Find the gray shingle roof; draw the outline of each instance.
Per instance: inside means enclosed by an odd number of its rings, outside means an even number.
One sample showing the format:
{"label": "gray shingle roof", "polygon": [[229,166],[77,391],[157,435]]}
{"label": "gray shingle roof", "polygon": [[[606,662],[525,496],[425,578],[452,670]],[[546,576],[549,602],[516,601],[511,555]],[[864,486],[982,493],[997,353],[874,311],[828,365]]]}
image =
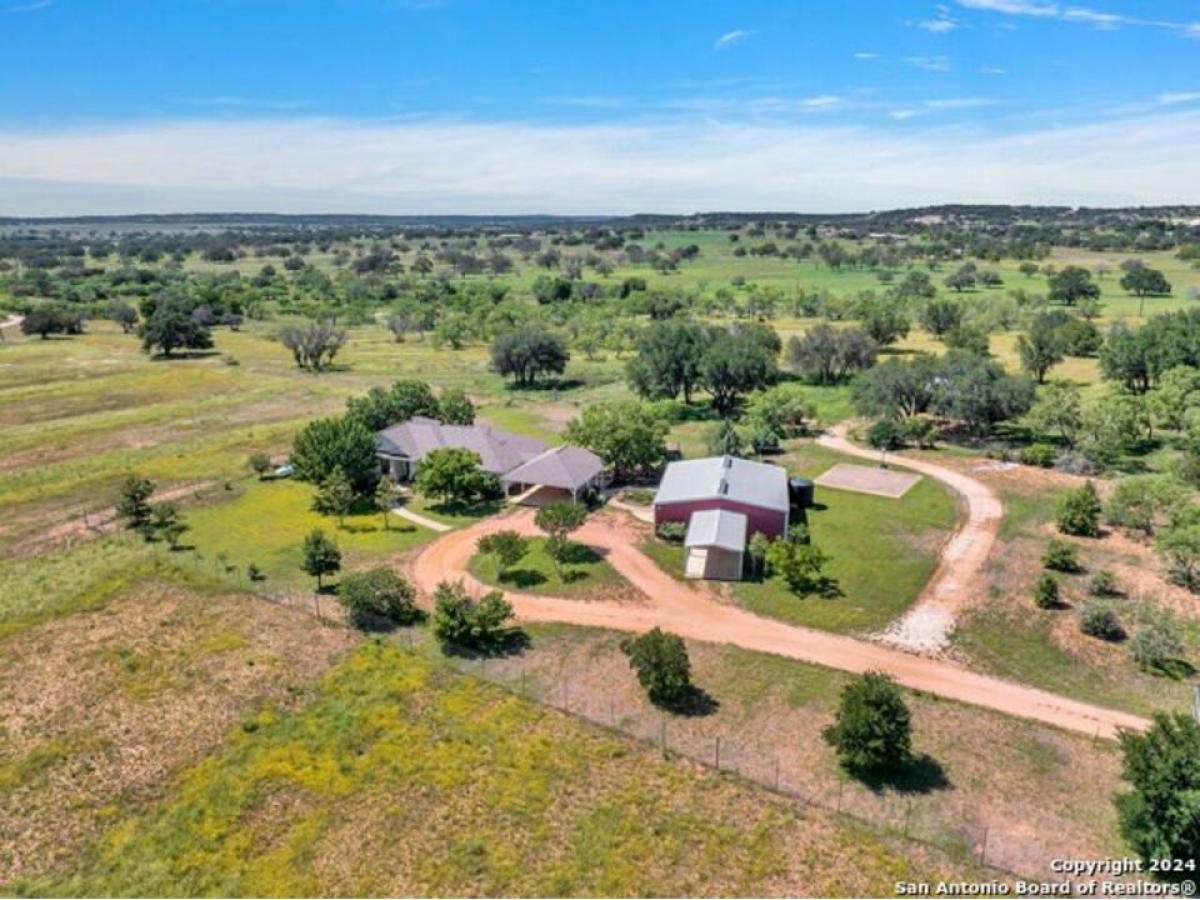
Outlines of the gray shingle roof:
{"label": "gray shingle roof", "polygon": [[455,447],[471,450],[481,456],[483,470],[502,475],[544,452],[547,444],[539,440],[498,430],[484,425],[447,425],[426,417],[415,417],[376,433],[376,447],[379,452],[418,461],[433,450],[445,447]]}
{"label": "gray shingle roof", "polygon": [[780,466],[728,456],[720,456],[701,459],[671,462],[667,467],[654,500],[655,506],[671,503],[723,498],[750,505],[785,512],[789,511],[789,495],[786,469]]}
{"label": "gray shingle roof", "polygon": [[505,475],[506,482],[554,487],[573,491],[584,486],[603,470],[604,462],[599,456],[583,448],[572,446],[561,446],[550,449],[517,467]]}
{"label": "gray shingle roof", "polygon": [[712,510],[698,510],[691,515],[684,543],[686,547],[715,547],[740,552],[745,550],[748,519],[744,514],[727,510],[714,509]]}

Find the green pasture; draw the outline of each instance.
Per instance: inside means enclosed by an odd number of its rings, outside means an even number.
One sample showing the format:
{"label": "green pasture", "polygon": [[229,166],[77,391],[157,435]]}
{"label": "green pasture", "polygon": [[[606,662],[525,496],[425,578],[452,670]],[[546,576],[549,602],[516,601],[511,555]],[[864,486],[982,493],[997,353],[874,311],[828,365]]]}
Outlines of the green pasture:
{"label": "green pasture", "polygon": [[557,567],[547,552],[545,538],[531,538],[527,553],[500,577],[494,557],[480,554],[471,559],[467,570],[481,581],[505,590],[587,599],[600,599],[603,594],[627,584],[612,566],[596,550],[577,544],[566,562]]}

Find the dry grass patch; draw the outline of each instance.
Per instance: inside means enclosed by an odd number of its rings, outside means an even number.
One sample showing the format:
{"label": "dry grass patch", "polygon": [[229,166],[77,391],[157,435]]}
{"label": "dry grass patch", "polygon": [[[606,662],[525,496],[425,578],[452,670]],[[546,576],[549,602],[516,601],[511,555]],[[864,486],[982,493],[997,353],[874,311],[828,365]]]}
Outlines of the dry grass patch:
{"label": "dry grass patch", "polygon": [[0,644],[6,664],[0,672],[0,706],[5,712],[0,739],[0,885],[75,863],[82,846],[112,820],[157,796],[178,767],[192,762],[211,750],[241,719],[265,707],[291,709],[310,698],[313,681],[356,640],[352,633],[253,598],[208,593],[164,582],[150,582],[125,590],[91,611],[59,617],[25,629]]}

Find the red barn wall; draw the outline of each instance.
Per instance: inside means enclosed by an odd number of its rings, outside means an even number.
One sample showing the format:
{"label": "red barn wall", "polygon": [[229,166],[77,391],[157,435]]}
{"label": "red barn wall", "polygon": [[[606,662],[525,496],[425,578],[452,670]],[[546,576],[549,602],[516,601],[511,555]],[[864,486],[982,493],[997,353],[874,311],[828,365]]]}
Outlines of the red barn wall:
{"label": "red barn wall", "polygon": [[664,522],[680,522],[686,525],[692,513],[701,510],[721,509],[743,513],[748,517],[748,537],[759,531],[770,537],[778,537],[786,531],[787,517],[785,512],[754,506],[725,498],[707,498],[699,500],[674,502],[654,506],[655,528]]}

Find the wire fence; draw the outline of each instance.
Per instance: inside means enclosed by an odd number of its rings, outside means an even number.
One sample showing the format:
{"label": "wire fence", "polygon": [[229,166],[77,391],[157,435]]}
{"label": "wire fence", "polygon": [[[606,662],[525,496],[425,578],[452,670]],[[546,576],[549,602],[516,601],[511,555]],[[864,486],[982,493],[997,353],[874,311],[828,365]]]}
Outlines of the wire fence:
{"label": "wire fence", "polygon": [[[871,791],[852,781],[838,780],[835,787],[769,741],[714,723],[711,717],[676,715],[662,711],[638,699],[620,695],[599,697],[594,690],[582,688],[588,676],[568,663],[553,668],[522,655],[486,656],[451,649],[444,658],[461,672],[488,681],[526,699],[553,708],[633,738],[669,756],[681,757],[710,769],[739,776],[799,803],[802,808],[810,806],[865,824],[893,836],[920,843],[962,861],[968,861],[1005,878],[1034,877],[1044,874],[1048,848],[1041,841],[1016,833],[996,832],[977,817],[956,816],[934,797],[921,802],[917,795],[891,791]],[[409,629],[397,639],[415,650],[429,646],[425,633]]]}
{"label": "wire fence", "polygon": [[[477,677],[528,700],[547,706],[653,746],[666,756],[681,757],[708,768],[747,779],[805,807],[812,806],[988,869],[1003,878],[1044,876],[1045,862],[1054,856],[1070,856],[1072,847],[1052,848],[1028,834],[989,827],[983,815],[963,816],[953,813],[935,798],[922,801],[918,793],[869,790],[854,782],[839,779],[836,785],[780,750],[779,742],[743,731],[731,733],[711,716],[671,715],[625,693],[596,691],[590,684],[586,664],[566,657],[553,664],[532,654],[482,655],[465,648],[440,648],[424,628],[400,628],[390,638],[415,652],[435,652],[464,675]],[[186,550],[168,553],[168,559],[272,603],[302,612],[334,627],[349,627],[336,597],[303,590],[269,592],[240,569],[219,559]]]}

